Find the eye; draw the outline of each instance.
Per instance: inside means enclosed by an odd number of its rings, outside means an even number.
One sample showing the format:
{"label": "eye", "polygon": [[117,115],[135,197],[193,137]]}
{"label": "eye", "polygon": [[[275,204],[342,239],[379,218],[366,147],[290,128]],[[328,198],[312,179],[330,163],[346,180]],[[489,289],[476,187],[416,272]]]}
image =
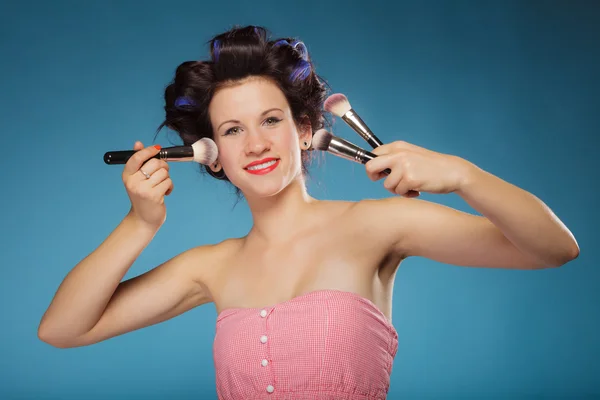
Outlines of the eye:
{"label": "eye", "polygon": [[240,128],[238,127],[233,127],[225,131],[224,135],[236,134],[240,132]]}
{"label": "eye", "polygon": [[270,117],[266,119],[265,122],[268,125],[274,125],[281,121],[282,120],[275,117]]}

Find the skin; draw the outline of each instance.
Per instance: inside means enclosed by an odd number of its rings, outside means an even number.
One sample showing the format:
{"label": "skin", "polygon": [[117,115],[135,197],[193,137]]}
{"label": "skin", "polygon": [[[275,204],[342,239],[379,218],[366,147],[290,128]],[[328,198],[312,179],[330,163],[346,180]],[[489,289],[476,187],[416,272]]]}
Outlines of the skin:
{"label": "skin", "polygon": [[[269,79],[253,78],[220,89],[213,98],[209,111],[220,158],[211,168],[215,171],[224,170],[231,182],[243,191],[253,217],[253,226],[246,236],[190,249],[137,277],[121,281],[128,269],[166,220],[164,197],[173,190],[167,163],[155,159],[145,162],[159,150],[136,142],[134,149],[139,150],[124,167],[123,180],[132,204],[131,210],[101,245],[73,268],[63,281],[40,323],[38,334],[41,340],[60,348],[88,345],[167,320],[203,304],[214,303],[218,313],[227,308],[270,306],[315,290],[334,289],[356,293],[370,300],[391,320],[392,290],[397,267],[408,257],[419,256],[454,265],[491,268],[538,269],[562,266],[579,255],[579,248],[573,235],[545,204],[528,192],[500,179],[459,157],[439,153],[399,141],[379,147],[372,152],[380,156],[366,164],[366,173],[372,180],[380,180],[394,196],[385,199],[354,202],[316,200],[307,193],[301,169],[301,151],[310,146],[311,126],[295,122],[283,93]],[[481,215],[472,215],[410,196],[409,191],[459,195]],[[279,158],[279,166],[266,175],[250,175],[244,168],[248,163],[268,157]],[[144,178],[140,168],[153,175],[151,179]],[[388,177],[380,172],[387,168],[393,171]]]}

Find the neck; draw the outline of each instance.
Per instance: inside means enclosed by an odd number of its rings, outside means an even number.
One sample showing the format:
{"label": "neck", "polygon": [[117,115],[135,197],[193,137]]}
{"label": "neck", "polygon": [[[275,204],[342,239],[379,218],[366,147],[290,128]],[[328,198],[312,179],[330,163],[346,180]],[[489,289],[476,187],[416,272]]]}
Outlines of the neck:
{"label": "neck", "polygon": [[284,241],[290,239],[286,235],[290,231],[289,227],[300,227],[303,220],[306,220],[311,204],[317,201],[308,194],[305,185],[304,178],[300,176],[288,185],[286,188],[276,195],[266,198],[247,199],[253,218],[253,226],[248,236],[269,242]]}

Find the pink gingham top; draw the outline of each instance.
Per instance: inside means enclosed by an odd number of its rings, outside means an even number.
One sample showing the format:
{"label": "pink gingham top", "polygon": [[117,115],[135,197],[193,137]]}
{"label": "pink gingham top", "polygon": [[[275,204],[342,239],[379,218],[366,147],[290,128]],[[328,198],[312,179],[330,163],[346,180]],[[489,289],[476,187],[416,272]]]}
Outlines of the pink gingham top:
{"label": "pink gingham top", "polygon": [[393,326],[379,309],[369,300],[353,293],[335,290],[317,290],[273,306],[261,308],[231,308],[223,310],[217,318],[213,351],[216,373],[216,388],[219,399],[224,400],[252,399],[337,400],[343,399],[362,400],[385,399],[389,388],[392,365],[398,346],[398,335]]}

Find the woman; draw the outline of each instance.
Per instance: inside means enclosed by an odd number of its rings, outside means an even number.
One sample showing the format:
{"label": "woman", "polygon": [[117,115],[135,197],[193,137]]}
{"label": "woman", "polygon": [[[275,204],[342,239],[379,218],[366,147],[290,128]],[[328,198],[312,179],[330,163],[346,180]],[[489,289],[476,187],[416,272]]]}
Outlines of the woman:
{"label": "woman", "polygon": [[[391,320],[392,290],[396,269],[402,260],[415,255],[454,265],[522,269],[537,269],[560,266],[577,257],[579,250],[573,235],[545,205],[534,196],[486,172],[466,160],[397,141],[373,150],[379,156],[365,166],[371,180],[383,179],[384,187],[399,197],[355,202],[319,201],[308,195],[305,185],[304,168],[313,132],[323,126],[324,87],[314,71],[303,43],[288,39],[269,41],[263,28],[247,27],[226,32],[211,40],[211,61],[182,63],[165,93],[166,125],[178,132],[186,145],[208,136],[219,146],[218,161],[206,169],[214,177],[229,181],[246,197],[254,222],[247,236],[192,248],[140,276],[121,282],[129,267],[155,235],[167,217],[163,198],[173,190],[168,163],[150,158],[159,151],[136,142],[136,153],[125,166],[122,177],[132,205],[126,217],[99,247],[77,265],[62,282],[39,326],[40,339],[60,348],[88,345],[170,319],[202,304],[213,302],[218,313],[214,350],[217,390],[220,399],[262,398],[385,399],[398,342]],[[456,193],[483,216],[471,215],[408,196],[411,192]],[[381,174],[387,167],[393,171],[389,176]]]}

